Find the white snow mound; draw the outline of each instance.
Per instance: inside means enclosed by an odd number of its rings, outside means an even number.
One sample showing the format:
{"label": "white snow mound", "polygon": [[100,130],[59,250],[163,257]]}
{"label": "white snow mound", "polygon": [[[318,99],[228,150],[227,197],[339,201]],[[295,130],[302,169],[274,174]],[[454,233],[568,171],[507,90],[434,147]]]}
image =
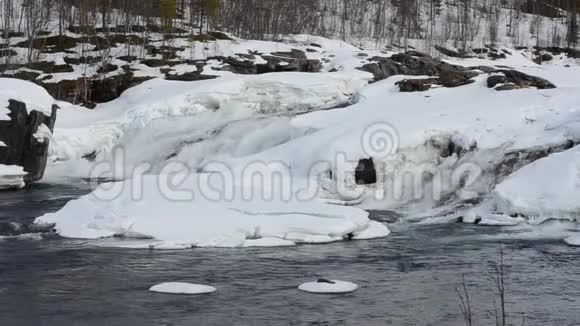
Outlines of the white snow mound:
{"label": "white snow mound", "polygon": [[519,213],[530,217],[553,218],[570,218],[574,219],[580,216],[580,176],[580,145],[564,152],[553,154],[528,165],[517,171],[496,187],[495,194],[506,213]]}
{"label": "white snow mound", "polygon": [[166,282],[151,287],[148,291],[160,293],[175,294],[186,294],[190,295],[197,294],[206,294],[215,292],[216,288],[206,285],[194,284],[190,283],[178,282]]}
{"label": "white snow mound", "polygon": [[305,292],[313,293],[330,294],[347,293],[356,291],[359,286],[353,283],[344,281],[336,280],[317,280],[319,281],[306,283],[299,285],[298,289]]}
{"label": "white snow mound", "polygon": [[[116,237],[153,239],[155,243],[130,244],[134,248],[173,249],[199,247],[284,246],[296,243],[325,243],[343,240],[350,237],[365,239],[389,235],[389,230],[384,224],[370,222],[367,211],[357,208],[327,204],[315,198],[301,201],[298,197],[285,199],[274,196],[266,200],[259,186],[255,184],[244,186],[247,180],[238,180],[226,184],[235,185],[232,193],[237,196],[230,198],[209,198],[219,192],[221,179],[212,178],[212,174],[196,174],[184,176],[170,176],[171,180],[185,178],[178,189],[164,189],[166,175],[157,176],[149,175],[140,178],[141,185],[135,188],[135,180],[104,184],[98,187],[93,193],[72,201],[56,213],[49,213],[36,219],[38,224],[55,224],[56,231],[63,237],[90,239]],[[119,241],[121,248],[127,245]],[[243,197],[251,194],[252,198]]]}

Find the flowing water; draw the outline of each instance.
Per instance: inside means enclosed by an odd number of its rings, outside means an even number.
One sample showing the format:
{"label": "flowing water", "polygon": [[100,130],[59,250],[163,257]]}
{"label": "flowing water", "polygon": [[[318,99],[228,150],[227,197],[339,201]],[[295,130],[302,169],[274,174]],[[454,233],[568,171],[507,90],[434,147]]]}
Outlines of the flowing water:
{"label": "flowing water", "polygon": [[[392,225],[393,235],[383,239],[345,242],[323,245],[303,245],[289,248],[197,249],[182,251],[158,251],[102,248],[85,241],[36,236],[4,237],[0,242],[0,325],[14,326],[21,325],[207,325],[464,325],[456,290],[465,278],[473,309],[475,325],[491,325],[495,324],[494,301],[498,298],[494,286],[494,267],[499,257],[499,234],[509,231],[500,228],[453,224],[429,226],[408,226]],[[511,325],[537,325],[580,325],[579,250],[565,245],[559,240],[520,240],[503,240],[507,273],[505,279],[508,319]],[[0,222],[28,223],[36,216],[58,209],[68,201],[87,192],[86,186],[57,186],[37,185],[33,189],[17,192],[0,193]],[[320,277],[354,281],[362,287],[357,292],[344,295],[314,295],[297,291],[297,285]],[[150,286],[165,281],[181,281],[213,285],[219,289],[215,294],[201,296],[177,296],[147,292]],[[372,216],[381,219],[386,213],[373,211]]]}

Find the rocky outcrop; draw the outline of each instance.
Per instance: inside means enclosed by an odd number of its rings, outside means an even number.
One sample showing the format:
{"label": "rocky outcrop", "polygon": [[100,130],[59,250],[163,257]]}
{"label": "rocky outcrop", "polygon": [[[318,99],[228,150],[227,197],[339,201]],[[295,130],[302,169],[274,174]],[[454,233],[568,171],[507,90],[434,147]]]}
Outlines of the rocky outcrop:
{"label": "rocky outcrop", "polygon": [[441,70],[461,72],[470,70],[460,66],[452,65],[441,60],[423,54],[419,55],[417,51],[396,54],[388,58],[384,57],[373,57],[369,59],[370,63],[366,64],[358,69],[369,72],[374,75],[374,82],[379,81],[395,75],[430,76],[439,76]]}
{"label": "rocky outcrop", "polygon": [[469,58],[470,56],[464,51],[457,51],[445,48],[441,46],[435,45],[434,48],[439,52],[445,55],[450,57],[461,58]]}
{"label": "rocky outcrop", "polygon": [[434,85],[438,85],[451,88],[469,84],[474,82],[473,78],[480,74],[474,71],[453,69],[449,70],[444,69],[439,72],[438,78],[427,78],[405,79],[396,83],[398,85],[401,92],[408,92],[427,91]]}
{"label": "rocky outcrop", "polygon": [[232,57],[214,57],[207,59],[222,61],[225,65],[220,69],[239,74],[259,74],[277,72],[319,72],[322,67],[322,63],[318,60],[308,59],[305,53],[300,50],[294,49],[288,52],[274,52],[270,54],[262,54],[261,57],[267,62],[263,63],[255,63],[256,54],[238,54],[238,57],[242,57],[243,59]]}
{"label": "rocky outcrop", "polygon": [[39,180],[43,177],[48,155],[49,139],[45,138],[39,130],[47,129],[52,132],[55,124],[58,106],[53,105],[51,115],[47,117],[44,113],[37,111],[28,112],[25,104],[21,102],[10,99],[8,107],[10,120],[8,121],[0,120],[0,139],[6,146],[0,146],[0,164],[21,166],[28,174],[25,178],[25,183],[29,183]]}
{"label": "rocky outcrop", "polygon": [[437,78],[417,78],[415,79],[405,79],[395,83],[399,88],[401,92],[420,92],[429,90],[432,86],[432,85],[437,83]]}
{"label": "rocky outcrop", "polygon": [[539,89],[552,89],[557,87],[555,85],[545,79],[539,77],[533,76],[514,70],[507,70],[503,69],[494,71],[499,74],[489,76],[487,80],[487,86],[490,88],[494,88],[499,91],[535,87]]}

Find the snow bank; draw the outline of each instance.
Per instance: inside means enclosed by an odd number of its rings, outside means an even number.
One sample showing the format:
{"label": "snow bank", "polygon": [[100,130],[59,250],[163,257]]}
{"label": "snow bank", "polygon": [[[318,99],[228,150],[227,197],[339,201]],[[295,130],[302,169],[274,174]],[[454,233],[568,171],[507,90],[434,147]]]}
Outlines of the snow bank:
{"label": "snow bank", "polygon": [[16,189],[21,188],[25,186],[24,179],[27,173],[23,169],[22,167],[18,166],[11,165],[9,166],[0,164],[0,190],[12,189]]}
{"label": "snow bank", "polygon": [[7,78],[0,78],[0,120],[9,120],[8,114],[10,110],[7,110],[8,102],[11,99],[25,103],[28,112],[35,111],[43,112],[46,116],[51,116],[52,106],[55,102],[55,101],[44,88],[33,83],[17,79]]}
{"label": "snow bank", "polygon": [[154,292],[170,294],[186,294],[190,295],[197,294],[206,294],[215,292],[216,288],[210,286],[204,285],[187,283],[179,282],[167,282],[152,286],[148,291]]}
{"label": "snow bank", "polygon": [[580,185],[580,145],[564,152],[553,154],[528,165],[520,169],[496,187],[494,193],[505,213],[519,213],[530,217],[551,218],[580,218]]}
{"label": "snow bank", "polygon": [[[366,212],[357,208],[325,204],[313,198],[303,199],[278,197],[278,192],[269,197],[269,189],[261,189],[257,184],[247,185],[245,180],[236,180],[225,187],[218,178],[213,178],[211,173],[210,174],[145,176],[136,185],[134,180],[100,185],[93,193],[70,202],[58,212],[47,214],[36,219],[35,223],[46,224],[55,224],[56,231],[63,237],[91,239],[110,237],[146,238],[153,239],[154,243],[131,244],[131,247],[170,249],[198,247],[233,247],[271,245],[275,246],[302,243],[324,243],[342,240],[351,237],[369,238],[388,235],[389,231],[383,224],[371,223]],[[174,178],[180,181],[177,189],[169,186]],[[212,198],[230,193],[236,197],[226,198]],[[119,246],[127,246],[120,241]]]}
{"label": "snow bank", "polygon": [[302,284],[298,287],[298,289],[305,292],[321,294],[336,294],[353,292],[358,289],[358,285],[353,283],[344,281],[336,280],[329,280],[321,279],[315,282],[310,282]]}

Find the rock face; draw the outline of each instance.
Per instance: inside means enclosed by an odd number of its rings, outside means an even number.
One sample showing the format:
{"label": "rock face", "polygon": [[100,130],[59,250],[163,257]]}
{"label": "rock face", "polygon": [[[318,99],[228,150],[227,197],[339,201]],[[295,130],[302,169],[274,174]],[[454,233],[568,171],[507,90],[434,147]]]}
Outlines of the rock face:
{"label": "rock face", "polygon": [[36,134],[39,128],[44,124],[52,132],[55,124],[58,107],[53,104],[51,116],[46,116],[42,112],[34,111],[28,112],[25,104],[14,100],[10,100],[8,105],[10,121],[0,120],[0,141],[6,144],[6,147],[0,147],[0,164],[9,165],[17,165],[23,167],[28,174],[25,178],[25,183],[30,183],[39,180],[43,177],[45,168],[47,162],[49,139],[40,137]]}

